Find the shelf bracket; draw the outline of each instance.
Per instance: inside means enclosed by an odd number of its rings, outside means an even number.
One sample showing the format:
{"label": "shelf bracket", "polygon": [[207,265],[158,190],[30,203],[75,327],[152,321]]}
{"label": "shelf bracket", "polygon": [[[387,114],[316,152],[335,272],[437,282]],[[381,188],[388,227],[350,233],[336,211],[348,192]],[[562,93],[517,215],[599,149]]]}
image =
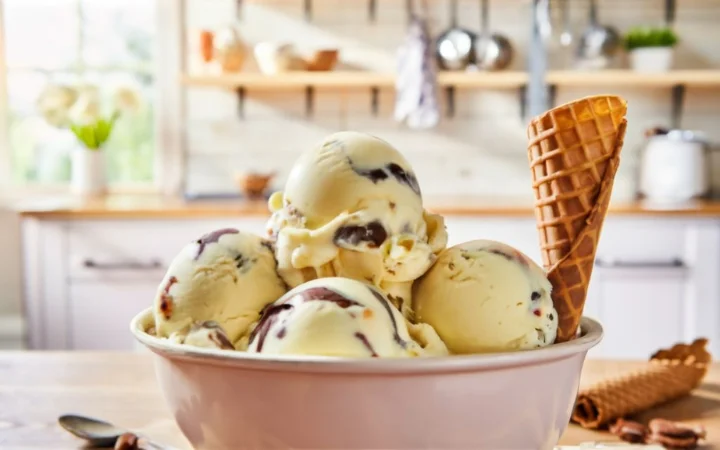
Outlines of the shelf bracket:
{"label": "shelf bracket", "polygon": [[549,84],[548,87],[548,97],[549,107],[553,109],[556,105],[557,89],[557,85],[555,84]]}
{"label": "shelf bracket", "polygon": [[373,116],[373,117],[377,117],[379,108],[379,88],[377,87],[372,87],[371,90],[371,112]]}
{"label": "shelf bracket", "polygon": [[304,16],[306,21],[311,21],[312,19],[312,15],[313,11],[312,6],[312,0],[304,0],[303,11],[304,9]]}
{"label": "shelf bracket", "polygon": [[455,103],[456,93],[455,86],[447,86],[445,90],[447,106],[447,117],[452,119],[455,115]]}
{"label": "shelf bracket", "polygon": [[520,117],[523,122],[526,118],[527,110],[527,85],[521,85],[518,89],[519,100],[520,110]]}
{"label": "shelf bracket", "polygon": [[371,23],[375,23],[377,18],[377,0],[367,0],[369,1],[368,6],[368,18]]}
{"label": "shelf bracket", "polygon": [[671,121],[671,126],[674,128],[680,128],[682,116],[682,111],[684,102],[685,92],[685,85],[679,84],[672,87],[672,98]]}
{"label": "shelf bracket", "polygon": [[238,108],[237,112],[240,119],[244,119],[244,110],[245,96],[246,92],[244,87],[240,87],[236,90],[238,102]]}
{"label": "shelf bracket", "polygon": [[235,10],[236,20],[238,21],[242,21],[242,16],[243,16],[242,12],[242,8],[243,0],[236,0],[235,3]]}
{"label": "shelf bracket", "polygon": [[667,27],[672,27],[675,21],[676,7],[676,0],[665,0],[665,21]]}
{"label": "shelf bracket", "polygon": [[308,85],[305,90],[305,112],[307,117],[312,117],[314,112],[314,87]]}

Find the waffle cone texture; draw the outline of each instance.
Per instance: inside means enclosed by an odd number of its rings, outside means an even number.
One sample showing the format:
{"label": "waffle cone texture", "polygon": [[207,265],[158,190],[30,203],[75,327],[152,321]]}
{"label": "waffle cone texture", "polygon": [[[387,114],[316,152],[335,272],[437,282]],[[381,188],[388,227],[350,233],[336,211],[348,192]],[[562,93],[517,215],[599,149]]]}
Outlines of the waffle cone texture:
{"label": "waffle cone texture", "polygon": [[532,175],[535,198],[535,212],[544,266],[553,288],[552,297],[559,321],[556,343],[575,339],[583,310],[603,222],[606,214],[625,136],[627,105],[619,96],[590,96],[552,109],[532,120],[528,128],[528,156]]}
{"label": "waffle cone texture", "polygon": [[706,373],[711,359],[705,348],[707,340],[699,339],[689,345],[679,344],[668,350],[663,350],[653,355],[646,368],[603,381],[578,393],[571,420],[586,428],[600,428],[619,418],[641,412],[661,404],[687,395],[700,384]]}

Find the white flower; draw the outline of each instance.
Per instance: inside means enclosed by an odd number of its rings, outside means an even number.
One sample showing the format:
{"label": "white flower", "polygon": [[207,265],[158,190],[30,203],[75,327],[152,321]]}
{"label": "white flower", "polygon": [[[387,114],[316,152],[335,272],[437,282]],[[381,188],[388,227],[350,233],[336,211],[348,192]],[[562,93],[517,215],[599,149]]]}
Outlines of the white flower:
{"label": "white flower", "polygon": [[122,86],[116,89],[114,97],[114,102],[117,109],[122,112],[130,114],[135,113],[141,108],[143,102],[138,90],[128,86]]}
{"label": "white flower", "polygon": [[84,86],[79,89],[79,96],[71,108],[68,115],[71,121],[76,124],[88,124],[93,123],[99,119],[101,115],[99,92],[97,88],[93,86]]}
{"label": "white flower", "polygon": [[36,106],[41,116],[51,125],[58,127],[67,125],[69,110],[77,98],[78,93],[73,87],[50,84],[43,91],[37,99]]}

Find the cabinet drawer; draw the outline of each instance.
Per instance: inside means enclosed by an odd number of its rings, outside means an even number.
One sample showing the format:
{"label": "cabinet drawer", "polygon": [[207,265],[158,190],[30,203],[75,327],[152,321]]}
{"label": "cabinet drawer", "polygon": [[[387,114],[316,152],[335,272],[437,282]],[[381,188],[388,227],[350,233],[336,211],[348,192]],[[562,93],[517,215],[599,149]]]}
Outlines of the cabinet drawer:
{"label": "cabinet drawer", "polygon": [[159,279],[169,264],[182,247],[210,231],[221,228],[231,227],[256,233],[264,233],[266,219],[262,217],[230,220],[200,220],[182,221],[176,220],[156,221],[134,220],[112,221],[93,221],[71,222],[68,226],[69,278],[74,279],[107,279],[146,278]]}
{"label": "cabinet drawer", "polygon": [[132,318],[141,311],[151,306],[157,287],[157,283],[147,281],[129,283],[125,282],[81,283],[73,283],[69,290],[69,347],[74,350],[133,350],[137,348],[134,338],[129,329],[129,324]]}
{"label": "cabinet drawer", "polygon": [[609,217],[604,226],[599,247],[597,251],[596,258],[607,265],[618,264],[644,265],[649,267],[670,265],[675,260],[683,261],[686,245],[688,221],[660,220],[654,218],[640,219],[636,218],[630,219]]}
{"label": "cabinet drawer", "polygon": [[[677,261],[683,262],[687,241],[687,229],[690,224],[686,221],[651,218],[645,219],[615,217],[609,216],[605,222],[599,247],[596,254],[597,259],[606,265],[626,264],[637,265],[644,265],[649,267],[674,265]],[[476,239],[490,239],[504,242],[517,248],[539,263],[542,262],[539,245],[539,237],[534,218],[493,218],[446,216],[446,223],[450,245]]]}

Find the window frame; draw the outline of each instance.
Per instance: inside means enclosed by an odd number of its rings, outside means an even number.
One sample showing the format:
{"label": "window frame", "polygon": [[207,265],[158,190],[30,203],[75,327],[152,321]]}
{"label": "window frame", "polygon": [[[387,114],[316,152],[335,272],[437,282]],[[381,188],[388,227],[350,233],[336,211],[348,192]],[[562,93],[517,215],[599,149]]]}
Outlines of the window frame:
{"label": "window frame", "polygon": [[[185,56],[185,0],[155,0],[155,58],[153,62],[154,84],[152,99],[154,106],[155,149],[153,160],[154,172],[153,181],[149,183],[125,184],[110,186],[109,193],[160,193],[168,195],[177,195],[182,193],[185,168],[183,147],[184,143],[184,133],[182,126],[185,109],[184,95],[180,81],[184,68]],[[8,108],[7,65],[5,45],[0,45],[0,190],[9,190],[15,193],[53,193],[64,194],[70,192],[68,183],[48,184],[33,184],[17,185],[12,183],[12,153],[9,144],[8,126],[9,112]],[[0,1],[0,42],[5,42],[5,27],[4,2]]]}

